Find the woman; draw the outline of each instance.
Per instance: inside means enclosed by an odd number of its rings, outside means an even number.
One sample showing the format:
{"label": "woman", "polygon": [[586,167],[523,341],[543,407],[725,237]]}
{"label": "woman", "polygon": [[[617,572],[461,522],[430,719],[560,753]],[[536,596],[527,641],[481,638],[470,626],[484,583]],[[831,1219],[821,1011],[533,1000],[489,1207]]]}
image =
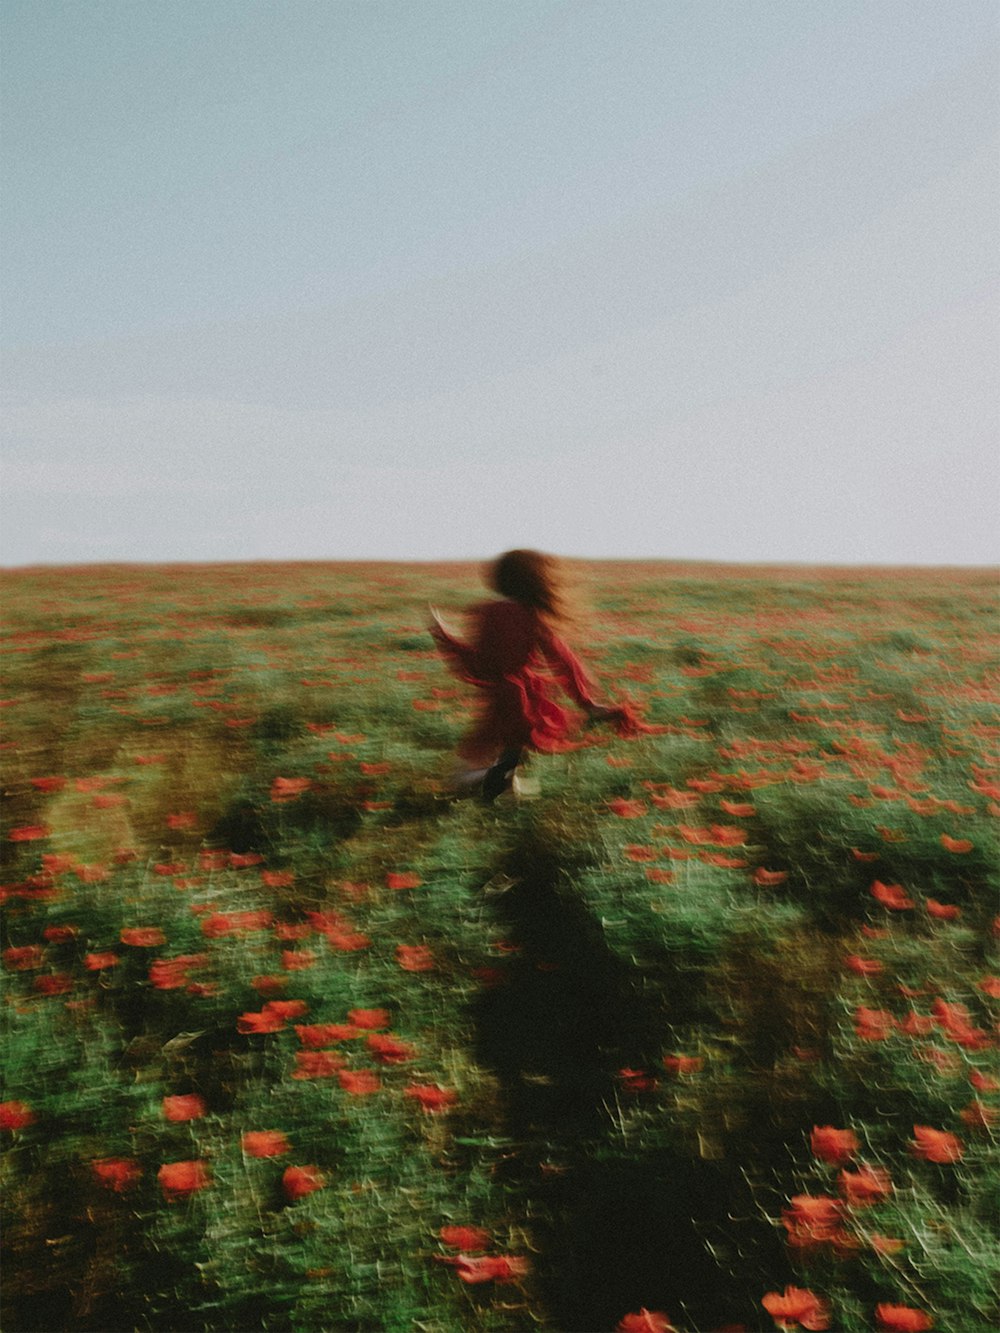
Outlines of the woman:
{"label": "woman", "polygon": [[590,719],[614,721],[622,734],[634,734],[639,726],[627,706],[609,706],[598,703],[593,685],[575,655],[555,631],[569,618],[556,560],[531,550],[513,550],[497,558],[488,574],[491,587],[501,596],[473,607],[474,637],[470,645],[452,633],[434,610],[430,632],[455,675],[483,691],[483,705],[477,723],[458,749],[466,767],[459,781],[466,788],[481,782],[483,796],[488,802],[513,785],[516,769],[529,751],[551,752],[573,748],[568,736],[572,719],[549,695],[553,678]]}

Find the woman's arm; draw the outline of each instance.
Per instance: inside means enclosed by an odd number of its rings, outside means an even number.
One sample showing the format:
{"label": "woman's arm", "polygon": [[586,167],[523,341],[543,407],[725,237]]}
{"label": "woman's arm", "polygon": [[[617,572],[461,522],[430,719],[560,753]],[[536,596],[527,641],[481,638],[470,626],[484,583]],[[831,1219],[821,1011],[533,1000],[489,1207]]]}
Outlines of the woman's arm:
{"label": "woman's arm", "polygon": [[436,608],[430,607],[432,619],[429,631],[450,668],[462,679],[470,683],[478,683],[482,678],[482,672],[480,656],[477,650],[458,638],[445,624]]}

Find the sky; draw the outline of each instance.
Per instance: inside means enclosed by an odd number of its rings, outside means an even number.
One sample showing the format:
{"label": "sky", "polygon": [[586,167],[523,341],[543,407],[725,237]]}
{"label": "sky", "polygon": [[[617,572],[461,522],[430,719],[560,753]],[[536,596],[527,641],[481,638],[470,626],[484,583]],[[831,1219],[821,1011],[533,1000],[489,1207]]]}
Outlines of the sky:
{"label": "sky", "polygon": [[0,15],[3,435],[0,563],[482,558],[519,545],[580,557],[826,564],[995,565],[1000,497],[999,256],[1000,9],[990,0],[417,0],[4,0]]}

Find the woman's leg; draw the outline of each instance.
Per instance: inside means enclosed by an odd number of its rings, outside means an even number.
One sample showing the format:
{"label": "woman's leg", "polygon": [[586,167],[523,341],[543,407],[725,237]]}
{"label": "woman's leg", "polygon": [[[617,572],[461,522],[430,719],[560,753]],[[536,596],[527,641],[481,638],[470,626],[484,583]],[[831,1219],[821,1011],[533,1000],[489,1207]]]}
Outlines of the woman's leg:
{"label": "woman's leg", "polygon": [[510,786],[515,771],[523,753],[521,747],[512,747],[504,750],[496,764],[488,770],[483,780],[482,795],[487,802],[491,802]]}

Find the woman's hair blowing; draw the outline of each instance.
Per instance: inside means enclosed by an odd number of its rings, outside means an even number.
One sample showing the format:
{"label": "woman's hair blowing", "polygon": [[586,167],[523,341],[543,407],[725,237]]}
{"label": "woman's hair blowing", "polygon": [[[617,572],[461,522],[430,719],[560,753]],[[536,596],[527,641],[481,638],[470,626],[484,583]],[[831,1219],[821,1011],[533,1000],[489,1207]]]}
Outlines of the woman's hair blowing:
{"label": "woman's hair blowing", "polygon": [[533,550],[517,549],[502,554],[494,563],[489,573],[489,582],[495,591],[504,596],[536,610],[554,621],[561,621],[569,618],[570,613],[563,587],[563,576],[557,558]]}

